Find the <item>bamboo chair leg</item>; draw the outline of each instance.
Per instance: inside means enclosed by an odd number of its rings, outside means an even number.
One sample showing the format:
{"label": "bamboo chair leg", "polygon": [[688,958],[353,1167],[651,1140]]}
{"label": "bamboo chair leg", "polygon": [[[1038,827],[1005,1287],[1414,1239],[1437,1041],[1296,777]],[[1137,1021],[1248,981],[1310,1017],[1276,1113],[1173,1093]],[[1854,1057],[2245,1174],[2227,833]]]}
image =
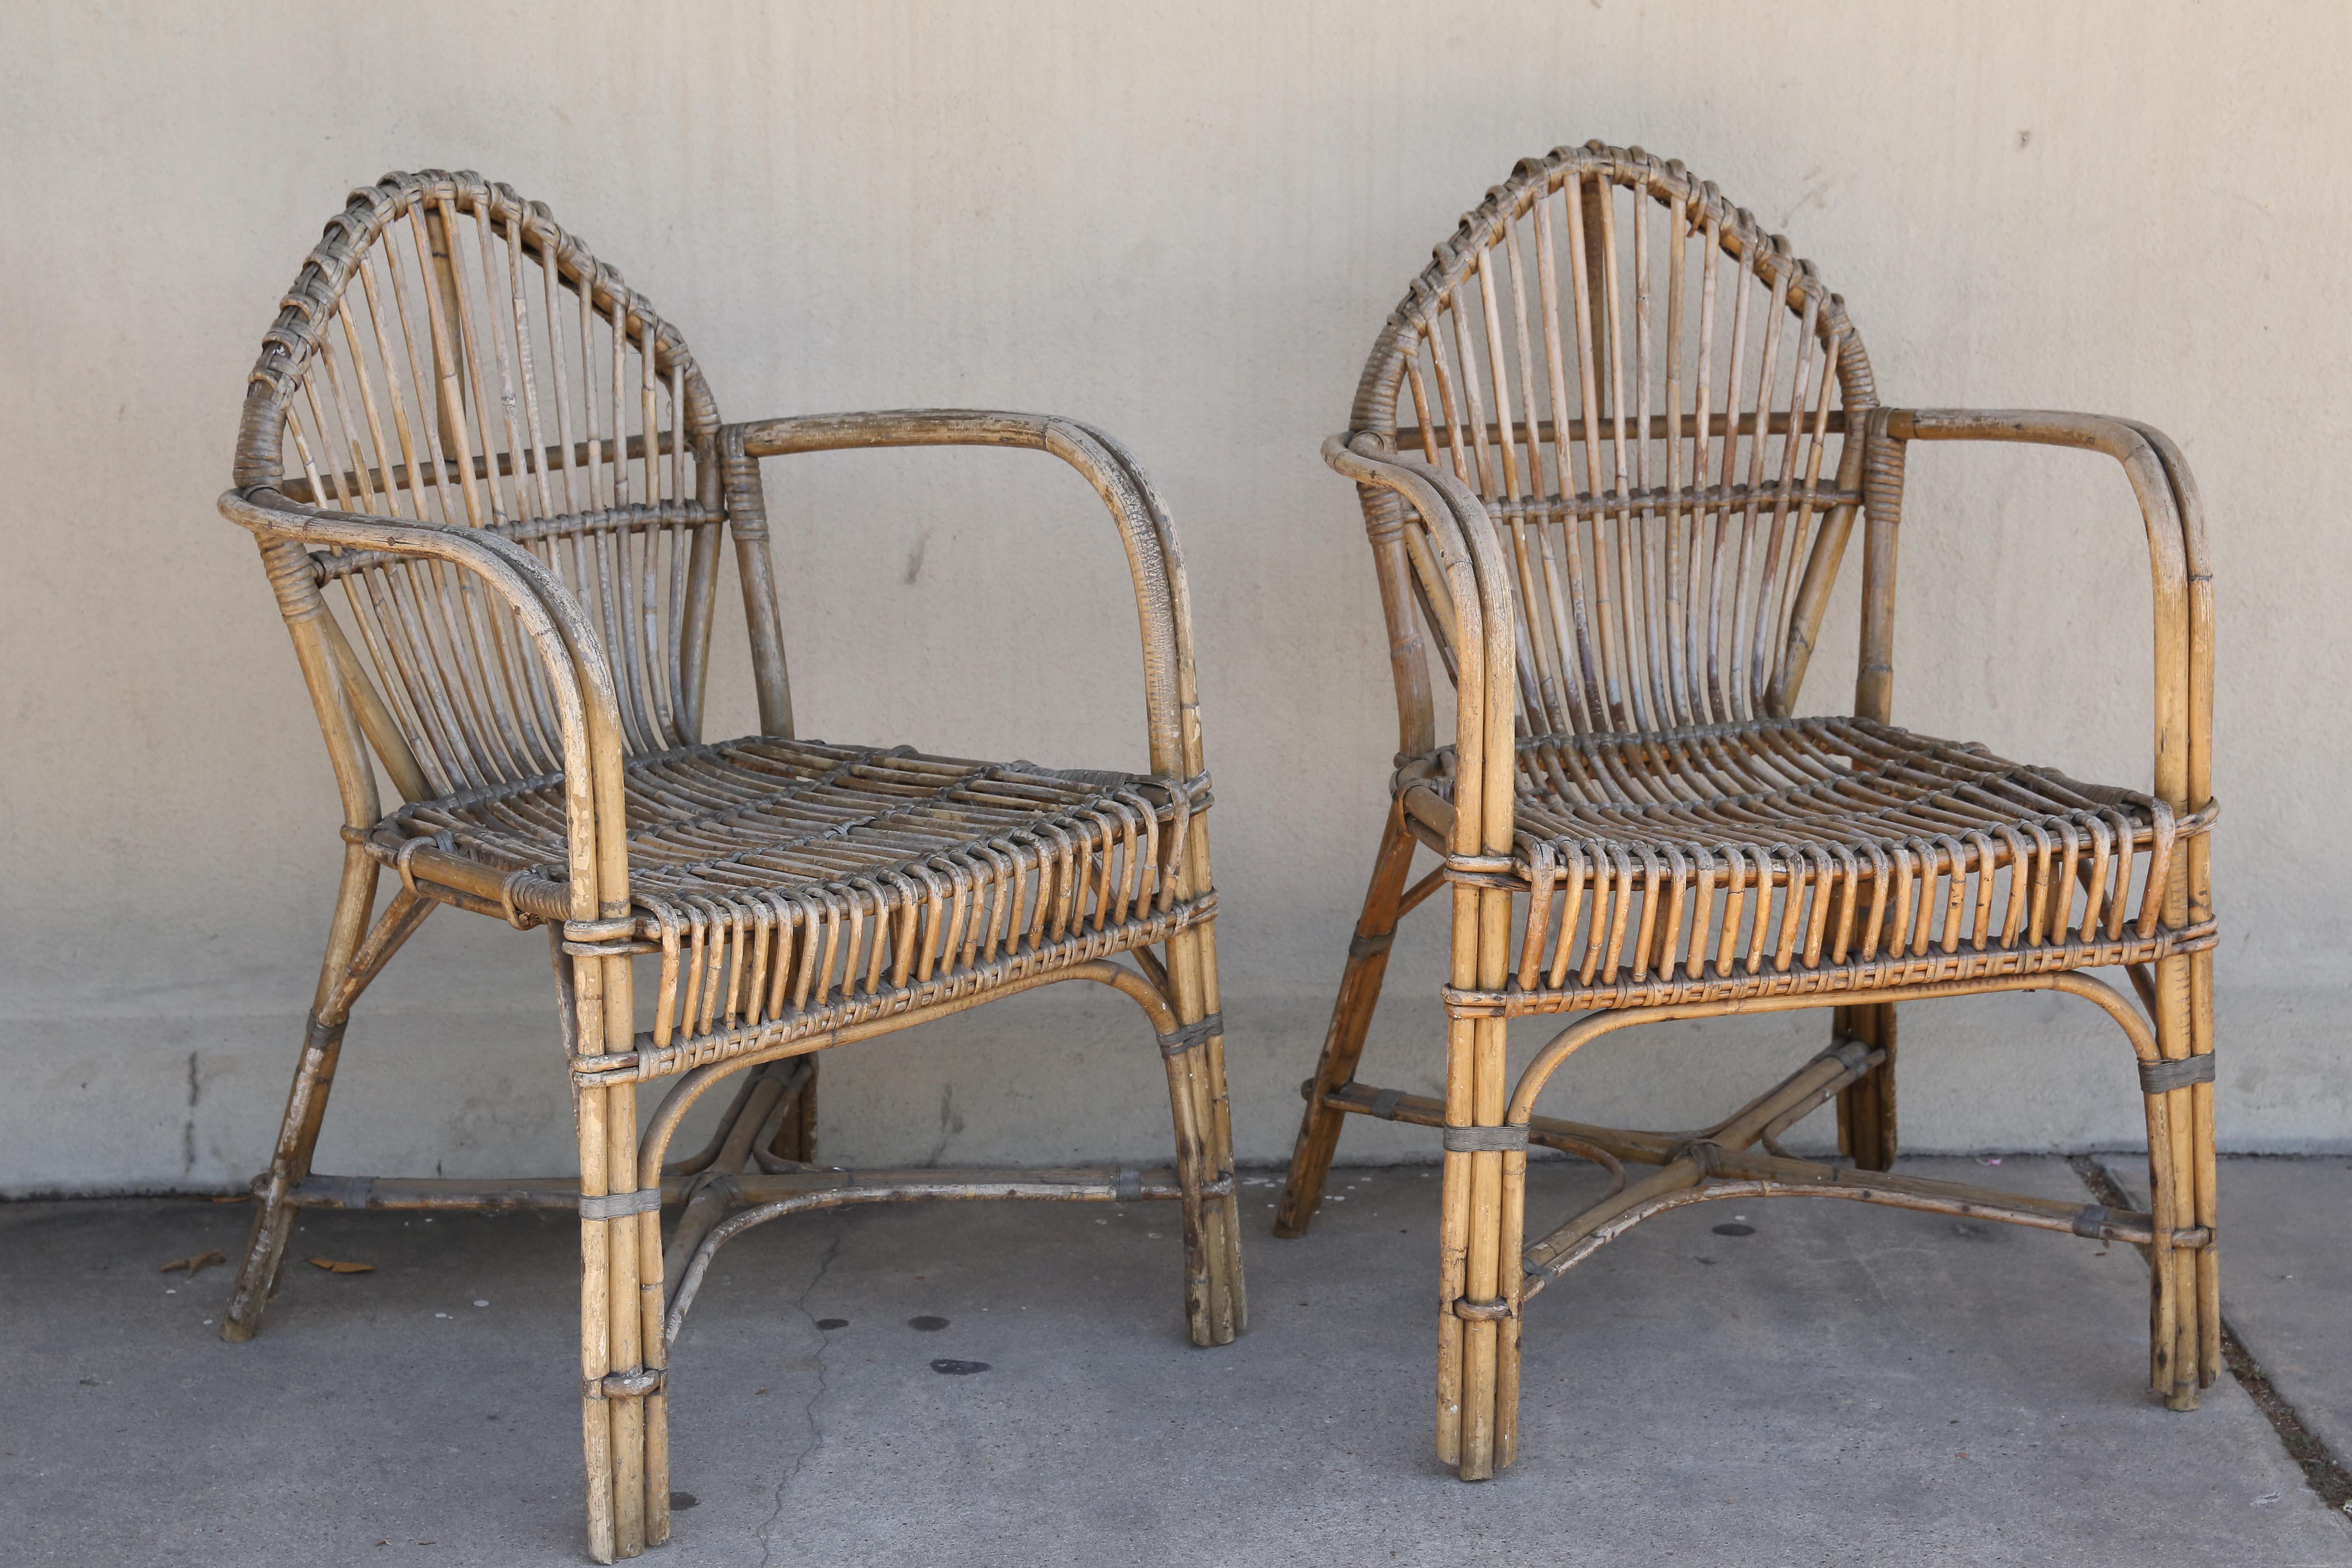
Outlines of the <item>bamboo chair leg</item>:
{"label": "bamboo chair leg", "polygon": [[817,1142],[816,1134],[818,1064],[814,1057],[806,1058],[807,1072],[793,1104],[788,1108],[768,1151],[775,1158],[813,1164],[816,1160]]}
{"label": "bamboo chair leg", "polygon": [[1218,1344],[1213,1315],[1212,1286],[1202,1189],[1202,1127],[1197,1089],[1196,1049],[1163,1049],[1174,1129],[1175,1165],[1181,1192],[1181,1210],[1184,1262],[1184,1305],[1189,1334],[1194,1345]]}
{"label": "bamboo chair leg", "polygon": [[[612,1367],[608,1224],[583,1215],[581,1220],[581,1357],[583,1435],[590,1556],[597,1563],[611,1563],[616,1557],[614,1433],[603,1384]],[[605,1191],[607,1090],[602,1088],[575,1088],[575,1118],[583,1193]]]}
{"label": "bamboo chair leg", "polygon": [[[629,1558],[640,1554],[648,1541],[646,1478],[646,1400],[641,1396],[606,1397],[612,1430],[614,1545],[617,1555]],[[633,1371],[644,1365],[637,1216],[606,1221],[612,1357],[617,1371]],[[635,1085],[626,1082],[606,1088],[605,1130],[609,1142],[607,1190],[635,1187],[637,1126]],[[655,1281],[658,1284],[659,1262],[656,1251]]]}
{"label": "bamboo chair leg", "polygon": [[232,1343],[248,1341],[258,1331],[268,1300],[275,1291],[294,1216],[288,1194],[307,1176],[335,1072],[351,1005],[431,907],[404,890],[372,933],[367,927],[376,891],[377,866],[357,846],[346,847],[345,865],[314,1003],[268,1170],[261,1183],[253,1226],[222,1321],[222,1337]]}
{"label": "bamboo chair leg", "polygon": [[[671,1533],[666,1389],[661,1382],[667,1362],[665,1275],[659,1206],[615,1223],[616,1234],[635,1237],[639,1362],[652,1376],[653,1385],[643,1398],[627,1402],[641,1405],[643,1458],[644,1540],[647,1547],[666,1543]],[[631,1153],[635,1159],[636,1141],[632,1103]]]}
{"label": "bamboo chair leg", "polygon": [[[1161,1041],[1168,1079],[1181,1199],[1187,1324],[1193,1343],[1203,1347],[1231,1342],[1242,1321],[1234,1212],[1221,1195],[1203,1191],[1231,1168],[1229,1115],[1220,1137],[1221,1072],[1213,1071],[1213,1061],[1222,1064],[1221,1030],[1189,1038],[1181,1032]],[[1202,944],[1205,928],[1196,927],[1176,934],[1168,942],[1168,968],[1180,1025],[1186,1030],[1210,1016],[1209,1001],[1213,993],[1213,947]]]}
{"label": "bamboo chair leg", "polygon": [[[1240,1196],[1234,1159],[1230,1094],[1226,1077],[1224,1038],[1221,1029],[1205,1039],[1202,1049],[1206,1092],[1210,1107],[1207,1155],[1210,1173],[1223,1187],[1216,1205],[1222,1212],[1222,1281],[1234,1335],[1247,1331],[1246,1289],[1241,1254]],[[1209,1015],[1221,1016],[1221,998],[1216,961],[1214,922],[1209,921],[1198,928],[1204,999]]]}
{"label": "bamboo chair leg", "polygon": [[[1504,1334],[1510,1298],[1506,1291],[1507,1274],[1519,1271],[1518,1258],[1503,1256],[1504,1232],[1520,1233],[1524,1222],[1506,1222],[1504,1153],[1483,1149],[1465,1155],[1447,1154],[1448,1184],[1455,1184],[1454,1168],[1458,1160],[1467,1208],[1460,1288],[1448,1306],[1449,1314],[1462,1319],[1458,1473],[1465,1481],[1489,1479],[1507,1463],[1516,1440],[1517,1337]],[[1477,1019],[1470,1025],[1478,1089],[1473,1124],[1483,1129],[1501,1124],[1505,1019]]]}
{"label": "bamboo chair leg", "polygon": [[[1484,1479],[1491,1475],[1492,1395],[1495,1363],[1493,1325],[1466,1321],[1455,1309],[1467,1293],[1469,1262],[1475,1241],[1475,1153],[1449,1150],[1444,1153],[1441,1208],[1439,1358],[1437,1383],[1437,1451],[1440,1461],[1454,1468],[1464,1479]],[[1449,1022],[1449,1102],[1456,1081],[1467,1085],[1476,1026],[1471,1019],[1454,1019]],[[1466,1125],[1469,1117],[1454,1115],[1449,1105],[1448,1125]]]}
{"label": "bamboo chair leg", "polygon": [[[2196,1181],[2194,1222],[2207,1229],[2210,1240],[2196,1255],[2199,1315],[2198,1386],[2210,1387],[2221,1373],[2222,1363],[2217,1241],[2219,1228],[2213,1084],[2207,1081],[2191,1087],[2192,1136]],[[2209,1057],[2214,1048],[2212,992],[2212,954],[2209,950],[2190,959],[2191,1013],[2191,1052]]]}
{"label": "bamboo chair leg", "polygon": [[1840,1149],[1862,1170],[1891,1171],[1897,1152],[1895,1081],[1896,1027],[1895,1005],[1881,1003],[1837,1008],[1833,1014],[1833,1035],[1852,1036],[1885,1051],[1885,1060],[1862,1079],[1840,1092],[1837,1100],[1837,1121]]}
{"label": "bamboo chair leg", "polygon": [[[2172,1230],[2196,1223],[2199,1166],[2193,1089],[2185,1087],[2146,1096],[2149,1145],[2149,1183],[2154,1237],[2149,1252],[2151,1281],[2151,1384],[2168,1408],[2187,1411],[2198,1407],[2202,1361],[2201,1301],[2199,1249],[2176,1247],[2169,1242]],[[2159,1056],[2168,1061],[2188,1057],[2192,1045],[2189,959],[2182,957],[2158,961],[2155,967],[2156,1020]]]}
{"label": "bamboo chair leg", "polygon": [[341,1026],[329,1026],[313,1015],[308,1019],[302,1052],[289,1094],[270,1169],[263,1185],[239,1273],[224,1312],[221,1337],[231,1343],[250,1341],[259,1330],[268,1298],[275,1293],[295,1214],[285,1196],[307,1175],[326,1100],[331,1090],[343,1033]]}
{"label": "bamboo chair leg", "polygon": [[1326,1096],[1353,1080],[1383,982],[1388,954],[1399,917],[1399,903],[1416,845],[1405,827],[1401,805],[1392,804],[1382,833],[1370,881],[1349,948],[1349,955],[1306,1105],[1274,1231],[1278,1237],[1294,1238],[1305,1235],[1318,1207],[1347,1114],[1326,1105]]}

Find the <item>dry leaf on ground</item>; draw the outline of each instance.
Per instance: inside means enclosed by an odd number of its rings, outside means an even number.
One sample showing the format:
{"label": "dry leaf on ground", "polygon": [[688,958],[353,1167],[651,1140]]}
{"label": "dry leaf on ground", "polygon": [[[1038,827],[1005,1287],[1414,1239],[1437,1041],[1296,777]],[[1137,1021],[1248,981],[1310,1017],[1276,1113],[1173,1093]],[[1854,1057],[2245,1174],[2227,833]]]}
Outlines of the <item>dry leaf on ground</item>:
{"label": "dry leaf on ground", "polygon": [[159,1272],[183,1270],[192,1277],[205,1268],[225,1263],[223,1253],[215,1249],[185,1258],[169,1261],[159,1267]]}
{"label": "dry leaf on ground", "polygon": [[373,1271],[376,1266],[372,1264],[320,1258],[313,1258],[307,1260],[312,1265],[331,1273],[341,1274],[352,1274]]}

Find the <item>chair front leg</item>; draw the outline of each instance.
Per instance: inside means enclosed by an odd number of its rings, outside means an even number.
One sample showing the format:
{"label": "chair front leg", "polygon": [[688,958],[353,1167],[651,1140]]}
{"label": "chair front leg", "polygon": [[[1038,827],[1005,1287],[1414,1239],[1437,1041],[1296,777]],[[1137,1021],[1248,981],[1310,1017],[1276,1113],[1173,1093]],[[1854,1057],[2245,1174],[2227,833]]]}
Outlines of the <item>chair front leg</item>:
{"label": "chair front leg", "polygon": [[[1465,1480],[1487,1479],[1515,1458],[1519,1345],[1515,1321],[1523,1218],[1517,1211],[1524,1180],[1507,1181],[1502,1077],[1507,1021],[1497,1017],[1452,1020],[1449,1043],[1449,1086],[1442,1227],[1441,1286],[1444,1295],[1439,1376],[1440,1455]],[[1457,1075],[1469,1077],[1476,1086],[1464,1118],[1456,1119],[1453,1092]],[[1471,1062],[1466,1075],[1458,1065],[1464,1056]]]}
{"label": "chair front leg", "polygon": [[[636,1086],[625,1081],[604,1086],[574,1085],[581,1199],[580,1376],[590,1552],[600,1563],[634,1556],[667,1538],[668,1528],[666,1400],[656,1403],[664,1379],[658,1184],[639,1190]],[[556,947],[568,1050],[576,1055],[582,1021],[621,1012],[629,984],[625,958],[572,958]]]}
{"label": "chair front leg", "polygon": [[[575,1089],[583,1196],[581,1225],[581,1368],[590,1552],[600,1563],[634,1556],[667,1537],[668,1525],[666,1400],[656,1403],[662,1381],[658,1310],[661,1273],[657,1207],[642,1211],[634,1187],[636,1122],[634,1084]],[[655,1339],[646,1340],[640,1282],[649,1279],[656,1300]],[[608,1184],[607,1173],[629,1173]]]}
{"label": "chair front leg", "polygon": [[606,1142],[607,1090],[600,1087],[575,1086],[575,1117],[583,1203],[581,1220],[580,1366],[589,1554],[596,1563],[610,1563],[619,1555],[615,1519],[615,1475],[614,1427],[604,1384],[612,1369],[610,1224],[592,1212],[588,1194],[603,1193]]}

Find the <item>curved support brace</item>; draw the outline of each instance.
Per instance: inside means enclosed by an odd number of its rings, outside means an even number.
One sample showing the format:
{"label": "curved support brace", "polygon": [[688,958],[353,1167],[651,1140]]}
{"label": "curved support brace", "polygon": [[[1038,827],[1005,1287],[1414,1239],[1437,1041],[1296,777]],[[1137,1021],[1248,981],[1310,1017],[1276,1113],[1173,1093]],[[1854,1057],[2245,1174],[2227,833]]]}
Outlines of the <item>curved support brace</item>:
{"label": "curved support brace", "polygon": [[[2152,1227],[2138,1224],[2139,1217],[2086,1205],[2069,1217],[2021,1210],[1941,1194],[1926,1194],[1873,1183],[1864,1180],[1830,1184],[1728,1175],[1655,1196],[1612,1216],[1558,1255],[1530,1267],[1520,1298],[1522,1302],[1649,1218],[1671,1210],[1711,1201],[1799,1197],[1839,1199],[1964,1216],[1978,1216],[2066,1234],[2146,1246],[2152,1238]],[[2176,1234],[2175,1245],[2202,1247],[2210,1241],[2210,1233],[2193,1230]]]}
{"label": "curved support brace", "polygon": [[743,1210],[715,1226],[702,1240],[677,1281],[663,1325],[663,1346],[674,1343],[719,1247],[748,1229],[787,1215],[838,1207],[923,1199],[978,1200],[1116,1201],[1178,1198],[1182,1189],[1176,1184],[1144,1179],[1140,1173],[1125,1172],[1093,1181],[1014,1179],[978,1182],[909,1182],[870,1186],[846,1186],[797,1194]]}
{"label": "curved support brace", "polygon": [[718,1083],[733,1075],[767,1063],[908,1027],[983,1002],[1066,980],[1089,980],[1110,986],[1134,999],[1151,1022],[1156,1034],[1171,1034],[1180,1026],[1169,1000],[1141,974],[1108,960],[1094,960],[1007,984],[943,1007],[898,1016],[791,1043],[770,1051],[751,1052],[690,1070],[667,1093],[641,1137],[638,1186],[658,1187],[668,1146],[693,1104]]}
{"label": "curved support brace", "polygon": [[1151,770],[1170,776],[1191,776],[1202,770],[1187,592],[1167,512],[1135,459],[1108,437],[1082,423],[1050,416],[982,410],[915,409],[805,416],[726,426],[720,440],[751,459],[815,451],[904,447],[989,446],[1045,451],[1074,467],[1102,499],[1118,526],[1133,581],[1141,633]]}
{"label": "curved support brace", "polygon": [[[1738,1014],[1787,1012],[1836,1007],[1857,1000],[1855,994],[1755,998],[1730,1004],[1701,1004],[1604,1012],[1590,1015],[1560,1032],[1538,1052],[1521,1074],[1505,1119],[1511,1124],[1525,1125],[1549,1078],[1575,1052],[1600,1037],[1634,1025]],[[1891,1003],[1982,994],[2053,990],[2082,997],[2105,1009],[2124,1032],[2138,1061],[2150,1064],[2159,1059],[2155,1033],[2127,998],[2106,983],[2074,971],[2017,978],[1949,981],[1867,993],[1869,1001]]]}

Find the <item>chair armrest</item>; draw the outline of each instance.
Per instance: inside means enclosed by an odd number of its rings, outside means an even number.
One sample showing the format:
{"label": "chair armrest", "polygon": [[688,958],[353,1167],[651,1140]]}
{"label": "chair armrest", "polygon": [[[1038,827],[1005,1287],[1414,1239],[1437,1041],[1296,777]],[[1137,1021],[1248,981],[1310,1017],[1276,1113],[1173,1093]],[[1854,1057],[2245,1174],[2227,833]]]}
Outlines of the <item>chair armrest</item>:
{"label": "chair armrest", "polygon": [[1204,770],[1187,584],[1173,524],[1140,466],[1114,437],[1081,422],[1047,415],[978,410],[912,409],[817,415],[750,422],[722,429],[721,446],[751,459],[815,451],[909,447],[984,446],[1045,451],[1076,468],[1102,499],[1121,535],[1134,586],[1141,637],[1151,768],[1164,776],[1192,777]]}
{"label": "chair armrest", "polygon": [[569,869],[575,921],[623,915],[629,910],[625,815],[621,764],[624,751],[612,676],[592,624],[562,583],[530,552],[494,531],[343,512],[293,503],[269,485],[226,491],[218,500],[221,513],[264,542],[329,546],[440,561],[469,573],[510,608],[545,670],[556,710],[564,767]]}
{"label": "chair armrest", "polygon": [[1357,484],[1391,492],[1420,517],[1433,542],[1458,627],[1456,713],[1457,736],[1454,816],[1448,847],[1455,856],[1509,855],[1513,841],[1517,709],[1515,602],[1507,560],[1485,505],[1456,475],[1390,451],[1376,434],[1360,432],[1329,437],[1321,448],[1327,464]]}
{"label": "chair armrest", "polygon": [[[2138,422],[2079,413],[2006,410],[1887,409],[1875,413],[1874,436],[1891,458],[1891,487],[1885,461],[1872,461],[1883,497],[1870,503],[1871,547],[1884,549],[1885,570],[1866,571],[1868,581],[1891,592],[1894,531],[1899,521],[1902,444],[1910,440],[2005,442],[2066,447],[2103,453],[2119,463],[2139,505],[2147,539],[2154,606],[2155,725],[2154,793],[2181,813],[2200,809],[2210,802],[2213,623],[2210,563],[2200,498],[2184,457],[2164,434]],[[1880,594],[1865,587],[1864,619],[1891,626],[1891,605],[1877,603]],[[1865,682],[1874,642],[1865,626]]]}

